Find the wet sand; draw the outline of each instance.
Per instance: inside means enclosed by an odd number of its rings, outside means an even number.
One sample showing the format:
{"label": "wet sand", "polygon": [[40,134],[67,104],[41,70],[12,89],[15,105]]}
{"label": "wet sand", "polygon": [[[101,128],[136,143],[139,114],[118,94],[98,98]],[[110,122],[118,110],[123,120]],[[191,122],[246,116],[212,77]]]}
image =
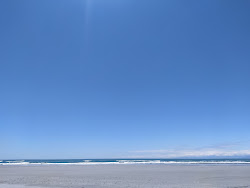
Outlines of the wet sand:
{"label": "wet sand", "polygon": [[191,188],[245,188],[250,187],[250,165],[106,165],[72,166],[60,166],[53,165],[49,166],[0,166],[0,188],[34,188],[43,187],[56,188],[54,187],[63,188],[126,188]]}

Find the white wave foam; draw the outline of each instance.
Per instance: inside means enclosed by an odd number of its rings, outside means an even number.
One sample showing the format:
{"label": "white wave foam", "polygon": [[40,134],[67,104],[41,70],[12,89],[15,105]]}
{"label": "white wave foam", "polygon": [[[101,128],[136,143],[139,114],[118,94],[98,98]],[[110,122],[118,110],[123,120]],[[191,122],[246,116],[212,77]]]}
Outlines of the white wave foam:
{"label": "white wave foam", "polygon": [[8,165],[6,166],[13,165],[26,165],[31,164],[33,163],[25,162],[13,162],[9,163],[1,163],[0,165]]}
{"label": "white wave foam", "polygon": [[151,160],[119,160],[115,162],[91,162],[91,160],[85,160],[84,162],[72,163],[48,163],[44,162],[40,163],[35,163],[20,161],[13,161],[6,163],[1,163],[0,165],[34,165],[32,166],[41,165],[114,165],[119,164],[117,165],[136,164],[164,164],[175,165],[173,164],[179,165],[177,164],[183,165],[187,165],[191,164],[195,165],[204,164],[212,164],[210,165],[217,164],[250,164],[250,161],[229,161],[231,160],[225,161],[181,161],[171,161]]}
{"label": "white wave foam", "polygon": [[117,163],[122,164],[146,164],[157,163],[161,163],[161,161],[159,160],[118,160]]}

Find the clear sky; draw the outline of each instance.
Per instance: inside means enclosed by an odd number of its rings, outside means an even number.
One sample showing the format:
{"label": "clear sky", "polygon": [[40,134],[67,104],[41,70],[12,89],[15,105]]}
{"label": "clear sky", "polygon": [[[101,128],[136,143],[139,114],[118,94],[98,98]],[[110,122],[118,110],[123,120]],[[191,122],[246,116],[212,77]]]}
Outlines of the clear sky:
{"label": "clear sky", "polygon": [[173,157],[186,156],[191,153],[195,156],[211,156],[250,155],[249,135],[250,131],[250,2],[246,0],[210,0],[204,1],[144,0],[0,0],[0,158],[98,158],[121,157]]}

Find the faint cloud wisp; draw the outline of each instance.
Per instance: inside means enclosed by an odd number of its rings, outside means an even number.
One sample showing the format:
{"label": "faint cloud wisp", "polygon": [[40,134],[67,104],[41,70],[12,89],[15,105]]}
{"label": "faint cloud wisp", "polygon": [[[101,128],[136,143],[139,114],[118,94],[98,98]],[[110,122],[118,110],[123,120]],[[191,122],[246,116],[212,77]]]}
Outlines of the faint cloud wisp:
{"label": "faint cloud wisp", "polygon": [[236,142],[238,143],[233,143],[221,144],[206,146],[197,148],[193,148],[183,149],[185,148],[179,149],[172,149],[152,150],[147,150],[131,151],[130,154],[132,154],[134,158],[237,158],[250,157],[250,149],[238,149],[234,147],[240,146],[240,142]]}

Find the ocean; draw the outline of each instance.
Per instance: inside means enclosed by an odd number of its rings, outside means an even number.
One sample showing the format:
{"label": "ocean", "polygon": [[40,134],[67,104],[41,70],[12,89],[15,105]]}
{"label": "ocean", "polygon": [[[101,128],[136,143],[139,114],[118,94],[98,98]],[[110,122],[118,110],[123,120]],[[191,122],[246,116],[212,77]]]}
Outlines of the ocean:
{"label": "ocean", "polygon": [[115,164],[119,164],[123,165],[130,164],[149,164],[182,165],[204,165],[202,164],[209,165],[223,165],[227,164],[238,165],[250,165],[250,159],[26,159],[22,160],[0,160],[0,165],[90,165],[111,164],[109,165]]}

